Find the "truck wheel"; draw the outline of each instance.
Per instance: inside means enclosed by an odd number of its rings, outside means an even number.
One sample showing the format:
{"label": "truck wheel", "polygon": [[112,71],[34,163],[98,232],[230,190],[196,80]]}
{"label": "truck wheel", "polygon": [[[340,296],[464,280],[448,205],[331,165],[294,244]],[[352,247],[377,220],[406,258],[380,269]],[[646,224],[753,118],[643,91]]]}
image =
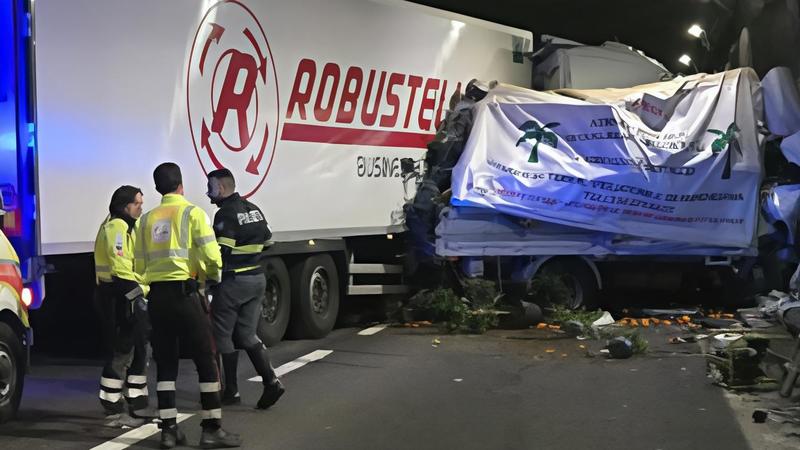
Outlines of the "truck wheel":
{"label": "truck wheel", "polygon": [[282,259],[277,257],[266,258],[263,263],[266,279],[266,288],[261,317],[258,326],[258,335],[264,344],[270,346],[280,342],[284,335],[288,326],[291,311],[290,280],[288,271]]}
{"label": "truck wheel", "polygon": [[551,276],[559,278],[564,284],[568,292],[567,298],[563,299],[558,303],[570,309],[575,309],[584,308],[588,310],[597,308],[598,304],[598,284],[594,273],[591,269],[583,260],[574,258],[555,258],[546,263],[541,269],[539,273],[546,276]]}
{"label": "truck wheel", "polygon": [[292,306],[290,330],[293,337],[302,338],[321,338],[327,335],[334,327],[338,313],[339,305],[339,284],[336,266],[330,255],[326,254],[317,254],[304,259],[296,263],[291,269],[291,288]]}
{"label": "truck wheel", "polygon": [[4,323],[0,323],[0,423],[6,422],[15,416],[20,403],[23,389],[25,368],[23,346],[19,336],[14,332],[10,326]]}

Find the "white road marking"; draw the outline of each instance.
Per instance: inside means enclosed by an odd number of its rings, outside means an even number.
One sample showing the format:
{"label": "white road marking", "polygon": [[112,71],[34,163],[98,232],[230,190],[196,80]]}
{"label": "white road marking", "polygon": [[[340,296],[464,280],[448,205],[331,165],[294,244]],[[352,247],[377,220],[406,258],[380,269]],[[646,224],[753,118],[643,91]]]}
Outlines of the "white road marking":
{"label": "white road marking", "polygon": [[[148,423],[125,433],[111,440],[92,448],[91,450],[122,450],[131,446],[160,432],[158,424],[152,423]],[[177,418],[177,422],[181,422],[193,416],[195,414],[179,414]]]}
{"label": "white road marking", "polygon": [[381,331],[388,327],[387,326],[386,324],[381,324],[383,325],[379,325],[365,329],[359,332],[358,335],[364,336],[368,336],[376,334]]}
{"label": "white road marking", "polygon": [[[304,366],[309,363],[317,361],[333,353],[333,350],[317,350],[294,360],[282,365],[274,370],[279,377]],[[249,381],[259,382],[263,381],[261,376],[257,376],[249,379]]]}

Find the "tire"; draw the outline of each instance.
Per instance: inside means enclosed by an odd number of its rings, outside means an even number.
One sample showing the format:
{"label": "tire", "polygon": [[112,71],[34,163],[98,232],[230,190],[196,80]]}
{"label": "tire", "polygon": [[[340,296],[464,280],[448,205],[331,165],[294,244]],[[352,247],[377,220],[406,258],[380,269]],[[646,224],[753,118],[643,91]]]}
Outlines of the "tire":
{"label": "tire", "polygon": [[598,308],[599,298],[599,287],[594,273],[584,260],[576,258],[554,258],[544,264],[539,273],[545,275],[549,275],[559,277],[565,284],[570,294],[570,298],[560,304],[574,310],[582,308],[588,310],[592,310]]}
{"label": "tire", "polygon": [[15,417],[21,400],[24,382],[25,364],[24,348],[21,339],[7,323],[0,323],[0,423],[4,423]]}
{"label": "tire", "polygon": [[336,322],[339,306],[339,282],[336,266],[331,256],[327,254],[317,254],[298,261],[290,270],[292,307],[290,327],[291,335],[296,338],[321,338],[327,335],[333,328]]}
{"label": "tire", "polygon": [[268,346],[274,345],[281,341],[287,329],[289,323],[291,307],[291,297],[290,276],[285,264],[281,258],[273,257],[266,259],[263,263],[267,283],[262,312],[257,331],[262,342]]}

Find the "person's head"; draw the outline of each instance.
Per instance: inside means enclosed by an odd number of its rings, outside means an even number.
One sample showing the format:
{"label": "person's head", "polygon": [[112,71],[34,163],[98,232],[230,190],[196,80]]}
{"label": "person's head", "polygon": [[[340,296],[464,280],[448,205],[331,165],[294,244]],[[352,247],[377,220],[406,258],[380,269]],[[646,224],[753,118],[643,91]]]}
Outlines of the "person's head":
{"label": "person's head", "polygon": [[235,180],[231,171],[225,168],[221,168],[208,173],[208,188],[207,195],[210,199],[212,203],[216,204],[235,193]]}
{"label": "person's head", "polygon": [[156,190],[162,195],[165,195],[173,193],[183,195],[182,175],[179,167],[177,164],[170,162],[160,164],[154,171],[153,176]]}
{"label": "person's head", "polygon": [[128,185],[123,185],[113,192],[109,206],[109,212],[112,218],[124,218],[137,219],[142,215],[143,197],[142,191],[136,187]]}

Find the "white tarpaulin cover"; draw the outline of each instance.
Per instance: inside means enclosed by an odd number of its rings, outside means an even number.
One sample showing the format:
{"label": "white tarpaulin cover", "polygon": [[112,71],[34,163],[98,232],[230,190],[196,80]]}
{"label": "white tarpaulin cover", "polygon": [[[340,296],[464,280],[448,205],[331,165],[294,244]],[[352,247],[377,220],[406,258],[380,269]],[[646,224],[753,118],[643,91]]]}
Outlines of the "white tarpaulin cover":
{"label": "white tarpaulin cover", "polygon": [[752,246],[757,224],[758,190],[762,174],[761,138],[756,127],[762,113],[758,79],[751,69],[739,69],[712,75],[703,74],[625,90],[572,91],[579,99],[498,84],[475,108],[475,122],[460,161],[453,170],[453,205],[487,207],[506,214],[587,229],[664,240],[724,247],[747,248]]}

